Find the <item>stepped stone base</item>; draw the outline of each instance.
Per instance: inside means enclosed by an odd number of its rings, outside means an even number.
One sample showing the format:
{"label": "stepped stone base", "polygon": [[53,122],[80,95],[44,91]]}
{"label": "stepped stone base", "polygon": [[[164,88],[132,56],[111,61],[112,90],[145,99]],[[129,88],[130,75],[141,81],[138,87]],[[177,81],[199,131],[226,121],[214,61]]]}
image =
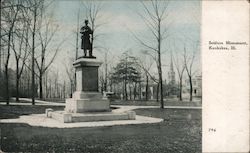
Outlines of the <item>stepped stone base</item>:
{"label": "stepped stone base", "polygon": [[66,106],[64,110],[65,111],[53,111],[53,109],[47,108],[45,112],[47,117],[52,118],[59,121],[63,123],[82,122],[86,122],[105,121],[126,120],[135,120],[136,115],[134,111],[118,112],[111,111],[110,106],[110,101],[105,97],[103,97],[101,93],[97,92],[88,92],[78,91],[73,94],[73,98],[67,99],[66,100]]}
{"label": "stepped stone base", "polygon": [[110,111],[110,103],[108,99],[104,97],[102,97],[102,94],[97,92],[76,92],[73,94],[73,98],[67,99],[66,100],[66,104],[65,111],[68,113],[76,113],[93,112],[105,112]]}
{"label": "stepped stone base", "polygon": [[125,120],[135,120],[135,117],[136,115],[134,111],[120,112],[119,113],[115,112],[97,112],[79,113],[68,113],[64,111],[54,111],[51,109],[46,109],[47,117],[52,118],[59,121],[64,123],[81,122],[87,122],[102,121],[106,121]]}
{"label": "stepped stone base", "polygon": [[66,104],[65,111],[69,113],[76,113],[93,112],[103,112],[110,111],[109,102],[108,100],[86,100],[82,99],[78,100],[71,99],[67,99],[66,102]]}

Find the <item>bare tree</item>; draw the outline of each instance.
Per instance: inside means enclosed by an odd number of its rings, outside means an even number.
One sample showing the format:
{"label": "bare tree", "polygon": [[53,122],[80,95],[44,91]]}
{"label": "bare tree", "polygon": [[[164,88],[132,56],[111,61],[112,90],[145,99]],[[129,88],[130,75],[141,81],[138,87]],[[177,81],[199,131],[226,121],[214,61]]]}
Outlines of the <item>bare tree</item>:
{"label": "bare tree", "polygon": [[2,75],[2,0],[0,0],[0,79]]}
{"label": "bare tree", "polygon": [[193,65],[195,57],[195,51],[192,52],[191,55],[188,55],[187,50],[186,52],[186,47],[184,47],[184,61],[185,69],[187,73],[189,82],[190,90],[189,89],[190,99],[188,100],[192,101],[192,99],[193,95],[192,97],[193,89],[192,78],[195,73],[195,71],[193,71]]}
{"label": "bare tree", "polygon": [[[80,24],[79,26],[80,22],[79,24],[80,16],[80,9],[78,9],[77,18],[76,33],[76,45],[75,56],[75,60],[79,59],[78,58],[78,56],[79,44],[78,46],[79,42],[79,38]],[[70,79],[70,88],[71,86],[70,93],[70,97],[72,97],[73,91],[76,91],[76,69],[74,69],[74,78]],[[73,81],[73,85],[72,83]],[[73,65],[73,62],[72,63]],[[67,71],[67,68],[66,69]]]}
{"label": "bare tree", "polygon": [[27,15],[30,15],[30,17],[32,20],[31,28],[32,38],[31,52],[32,54],[31,58],[32,66],[31,70],[32,72],[31,90],[32,100],[32,105],[35,105],[35,93],[36,95],[35,88],[35,51],[36,45],[35,47],[36,37],[36,33],[38,32],[39,26],[38,24],[39,18],[43,9],[44,1],[45,0],[29,0],[28,2],[31,7],[31,8],[28,12],[27,10]]}
{"label": "bare tree", "polygon": [[[43,16],[41,20],[42,20],[42,24],[40,29],[39,30],[38,35],[39,33],[39,37],[41,49],[41,53],[39,56],[39,58],[36,58],[35,59],[36,64],[38,68],[39,74],[39,98],[42,99],[43,99],[43,78],[44,74],[49,67],[53,62],[56,56],[61,44],[56,48],[54,53],[53,54],[51,59],[49,61],[48,59],[48,51],[51,55],[51,49],[48,48],[58,28],[58,26],[54,26],[53,22],[52,21],[52,16]],[[49,62],[46,62],[46,58],[48,61]],[[41,61],[39,63],[38,59]]]}
{"label": "bare tree", "polygon": [[113,55],[112,55],[111,51],[110,53],[108,48],[105,52],[104,61],[104,69],[106,89],[108,89],[105,91],[109,91],[113,92],[113,80],[111,79],[112,75],[112,71],[111,71],[113,68],[114,64],[114,60],[115,56]]}
{"label": "bare tree", "polygon": [[54,92],[53,96],[54,94],[53,98],[57,98],[58,96],[58,91],[59,85],[58,81],[59,83],[58,78],[58,69],[55,73],[54,80]]}
{"label": "bare tree", "polygon": [[[14,37],[12,37],[12,47],[13,49],[16,62],[16,101],[19,101],[19,96],[20,80],[23,70],[25,63],[28,57],[30,52],[28,50],[29,45],[28,38],[29,31],[27,23],[25,17],[22,22],[24,22],[20,30],[16,31],[16,35],[18,39],[17,38],[14,42]],[[19,45],[18,46],[17,48],[15,44]]]}
{"label": "bare tree", "polygon": [[100,76],[101,88],[102,92],[107,92],[108,82],[108,63],[107,54],[108,50],[105,50],[104,55],[104,62],[103,66],[101,66],[99,70],[101,71]]}
{"label": "bare tree", "polygon": [[[2,13],[3,13],[4,20],[5,20],[7,40],[7,55],[5,61],[5,76],[6,82],[5,80],[6,92],[6,104],[9,105],[9,76],[8,69],[10,54],[11,44],[11,40],[13,36],[15,25],[17,21],[18,17],[18,14],[20,10],[20,6],[16,4],[20,3],[20,1],[17,1],[17,3],[13,1],[9,1],[9,2],[4,3],[6,8]],[[1,36],[2,38],[2,35]]]}
{"label": "bare tree", "polygon": [[[108,71],[110,70],[109,66],[112,65],[113,57],[112,55],[111,57],[112,54],[107,47],[101,47],[96,51],[99,51],[104,54],[104,56],[103,63],[104,63],[100,68],[101,71],[103,71],[100,76],[102,80],[101,79],[102,83],[103,91],[108,91],[108,84],[112,83],[109,81],[111,81],[110,76],[111,78],[110,74],[112,74]],[[109,57],[108,55],[109,53]]]}
{"label": "bare tree", "polygon": [[177,52],[175,52],[175,54],[173,56],[173,61],[178,75],[179,83],[179,100],[182,101],[182,86],[183,76],[185,68],[185,65],[182,59],[180,59],[180,54],[179,56]]}
{"label": "bare tree", "polygon": [[[153,63],[154,62],[150,59],[153,59],[149,57],[148,60],[146,57],[142,56],[140,57],[142,58],[138,57],[138,65],[143,71],[146,78],[145,77],[146,81],[145,92],[145,97],[147,101],[149,98],[148,94],[149,92],[149,79],[153,80],[154,82],[158,84],[159,82],[151,73],[150,71],[152,67]],[[143,54],[145,55],[144,51]]]}
{"label": "bare tree", "polygon": [[105,73],[104,86],[104,90],[107,91],[107,82],[108,78],[107,77],[108,73],[108,69],[107,56],[107,52],[105,52]]}
{"label": "bare tree", "polygon": [[45,72],[44,77],[43,85],[45,88],[43,95],[45,95],[44,98],[48,98],[48,92],[49,94],[48,89],[48,79],[49,69]]}
{"label": "bare tree", "polygon": [[164,27],[163,23],[166,18],[168,15],[167,9],[168,7],[169,1],[165,1],[151,0],[152,1],[147,1],[148,5],[147,6],[146,2],[141,2],[142,5],[144,10],[144,15],[140,13],[138,13],[140,17],[141,17],[148,28],[151,34],[152,38],[150,42],[147,41],[140,38],[134,34],[133,34],[138,41],[143,46],[148,50],[149,50],[151,55],[153,54],[154,59],[155,59],[158,71],[159,82],[160,94],[160,99],[161,105],[159,107],[164,108],[163,93],[163,89],[162,68],[161,58],[162,52],[162,44],[163,40],[167,37],[168,28]]}

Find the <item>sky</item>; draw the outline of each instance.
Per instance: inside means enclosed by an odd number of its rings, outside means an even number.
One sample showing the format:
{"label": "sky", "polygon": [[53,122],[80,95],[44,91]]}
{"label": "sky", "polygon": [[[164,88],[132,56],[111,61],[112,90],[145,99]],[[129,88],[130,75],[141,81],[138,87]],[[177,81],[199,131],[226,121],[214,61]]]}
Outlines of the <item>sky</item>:
{"label": "sky", "polygon": [[[138,13],[142,13],[143,9],[141,1],[134,1],[111,0],[107,1],[95,1],[92,3],[101,3],[103,7],[100,13],[100,17],[97,21],[101,23],[106,22],[95,32],[102,35],[94,43],[107,49],[108,49],[108,61],[114,64],[118,62],[122,53],[129,50],[129,53],[134,56],[143,57],[141,51],[143,48],[133,35],[134,34],[139,38],[146,41],[150,44],[154,45],[151,40],[152,36],[145,23]],[[171,0],[168,7],[167,11],[169,14],[162,24],[163,27],[168,27],[168,38],[163,41],[162,46],[162,50],[163,78],[167,79],[167,73],[169,69],[171,53],[172,52],[182,53],[185,45],[188,54],[195,50],[197,57],[194,66],[200,72],[200,53],[198,45],[200,38],[200,21],[201,7],[200,1],[193,0],[191,1],[183,0],[173,1]],[[55,23],[59,25],[59,29],[54,37],[55,43],[62,40],[65,40],[52,66],[52,69],[58,69],[61,76],[65,76],[66,72],[61,67],[62,64],[68,63],[69,58],[75,56],[76,40],[77,18],[78,10],[80,13],[79,17],[80,19],[80,27],[84,25],[85,16],[83,4],[84,0],[57,0],[50,6],[50,10],[54,13],[53,18]],[[92,51],[95,57],[103,62],[104,59],[104,50],[102,49]],[[82,55],[83,52],[80,48],[78,54]],[[147,5],[151,4],[147,1],[143,2]],[[79,36],[79,49],[80,47],[80,34]]]}

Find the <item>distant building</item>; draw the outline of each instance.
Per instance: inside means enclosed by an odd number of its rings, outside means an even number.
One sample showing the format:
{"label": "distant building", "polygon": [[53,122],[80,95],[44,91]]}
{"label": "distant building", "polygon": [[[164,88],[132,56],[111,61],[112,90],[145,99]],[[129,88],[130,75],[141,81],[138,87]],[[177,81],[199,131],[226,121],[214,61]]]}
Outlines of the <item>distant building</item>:
{"label": "distant building", "polygon": [[196,76],[193,80],[193,94],[198,97],[201,97],[202,95],[202,76],[200,75],[201,76]]}
{"label": "distant building", "polygon": [[[193,77],[192,82],[193,92],[193,96],[198,97],[202,97],[202,76],[200,75],[196,75],[198,76]],[[189,80],[187,79],[186,78],[185,83],[183,87],[183,92],[185,93],[189,93],[190,89]]]}
{"label": "distant building", "polygon": [[166,96],[173,96],[179,94],[177,93],[178,91],[178,87],[176,83],[175,77],[175,73],[173,64],[172,55],[171,56],[170,65],[170,69],[168,73],[168,79],[169,81],[170,82],[166,83],[166,89],[165,87],[166,92]]}
{"label": "distant building", "polygon": [[175,73],[173,65],[172,55],[171,57],[170,64],[170,69],[168,73],[169,84],[175,85],[176,84],[175,77]]}

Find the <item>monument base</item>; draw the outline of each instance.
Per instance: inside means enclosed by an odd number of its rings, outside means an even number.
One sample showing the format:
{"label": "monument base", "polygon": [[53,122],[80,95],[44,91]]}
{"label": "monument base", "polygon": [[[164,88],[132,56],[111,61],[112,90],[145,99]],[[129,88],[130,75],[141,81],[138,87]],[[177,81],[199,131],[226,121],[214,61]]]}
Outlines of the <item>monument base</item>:
{"label": "monument base", "polygon": [[73,94],[73,98],[67,99],[66,100],[66,104],[65,111],[68,113],[75,113],[94,112],[104,112],[111,111],[110,108],[110,103],[108,99],[104,97],[102,97],[102,94],[98,92],[84,92],[78,91]]}
{"label": "monument base", "polygon": [[66,105],[64,111],[54,111],[51,109],[46,109],[46,113],[47,117],[49,117],[64,123],[79,122],[109,121],[120,120],[135,120],[135,112],[131,111],[123,112],[117,112],[111,111],[110,106],[110,102],[105,95],[104,98],[101,93],[98,92],[98,68],[102,63],[94,58],[78,58],[73,64],[76,70],[76,91],[70,99],[66,99]]}
{"label": "monument base", "polygon": [[47,109],[46,112],[46,116],[50,118],[52,118],[59,121],[63,123],[82,122],[90,122],[101,121],[105,121],[124,120],[135,120],[135,117],[136,115],[134,111],[119,112],[112,112],[114,111],[108,112],[97,112],[79,113],[69,113],[65,111],[54,111],[51,109]]}
{"label": "monument base", "polygon": [[51,109],[46,109],[46,116],[50,118],[52,118],[59,121],[63,123],[82,122],[87,122],[104,121],[125,120],[135,120],[136,115],[134,111],[119,112],[115,112],[110,109],[110,104],[109,100],[105,97],[103,97],[101,93],[97,92],[88,92],[78,91],[73,94],[73,98],[67,99],[66,100],[66,105],[64,111],[54,111]]}
{"label": "monument base", "polygon": [[103,112],[110,111],[109,102],[108,100],[94,100],[82,99],[76,100],[72,98],[70,99],[66,99],[66,104],[65,111],[69,113],[76,113],[93,112]]}

